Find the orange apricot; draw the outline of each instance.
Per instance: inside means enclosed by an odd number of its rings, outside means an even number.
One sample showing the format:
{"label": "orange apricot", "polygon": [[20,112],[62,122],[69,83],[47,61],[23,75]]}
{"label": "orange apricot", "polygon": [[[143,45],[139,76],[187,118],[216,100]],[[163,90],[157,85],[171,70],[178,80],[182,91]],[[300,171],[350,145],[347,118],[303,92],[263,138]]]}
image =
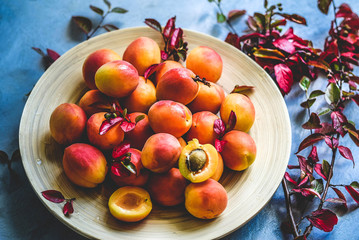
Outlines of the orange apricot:
{"label": "orange apricot", "polygon": [[158,85],[157,84],[165,73],[170,70],[176,68],[183,68],[183,65],[181,63],[171,60],[166,60],[157,67],[155,75],[154,84]]}
{"label": "orange apricot", "polygon": [[187,144],[185,140],[181,137],[180,137],[178,138],[177,138],[182,148],[183,149],[186,145],[187,147]]}
{"label": "orange apricot", "polygon": [[162,173],[167,171],[172,168],[176,164],[179,157],[181,153],[182,148],[176,137],[170,134],[166,133],[158,133],[151,136],[146,142],[142,150],[141,160],[144,167],[148,169],[153,172]]}
{"label": "orange apricot", "polygon": [[133,186],[125,186],[118,189],[110,196],[108,204],[110,212],[116,219],[127,222],[136,222],[142,220],[148,216],[152,209],[152,202],[149,193],[144,189],[139,187]]}
{"label": "orange apricot", "polygon": [[200,46],[195,48],[190,51],[187,57],[186,63],[186,67],[191,70],[197,75],[198,75],[202,78],[205,78],[207,81],[216,82],[218,81],[222,73],[223,63],[221,56],[214,50],[208,47]]}
{"label": "orange apricot", "polygon": [[199,90],[199,84],[194,80],[195,76],[193,72],[185,68],[175,68],[166,72],[161,78],[157,84],[156,89],[156,96],[158,100],[171,100],[182,103],[182,104],[186,105],[192,101],[197,95]]}
{"label": "orange apricot", "polygon": [[225,124],[227,124],[231,111],[233,111],[236,115],[237,120],[234,129],[237,130],[247,132],[249,131],[253,124],[255,119],[255,109],[253,104],[249,97],[245,95],[238,93],[232,93],[227,95],[224,101],[221,106],[220,111],[220,115]]}
{"label": "orange apricot", "polygon": [[204,144],[210,144],[214,145],[215,143],[215,139],[219,137],[217,133],[215,133],[214,128],[213,128],[215,120],[219,119],[219,117],[211,112],[207,111],[201,111],[203,112],[198,112],[192,115],[192,125],[189,131],[187,132],[186,137],[187,141],[189,141],[193,139],[194,138],[198,139],[199,143]]}
{"label": "orange apricot", "polygon": [[130,143],[131,147],[135,148],[141,151],[143,147],[148,138],[153,135],[153,131],[150,126],[149,122],[148,117],[145,113],[136,112],[127,115],[131,122],[135,122],[136,118],[139,116],[143,115],[144,117],[143,119],[136,123],[136,125],[134,129],[130,131],[125,133],[125,138],[128,143]]}
{"label": "orange apricot", "polygon": [[95,74],[98,69],[104,64],[115,60],[121,60],[121,56],[117,54],[117,53],[110,49],[100,49],[95,51],[88,55],[83,64],[82,71],[84,80],[87,86],[91,89],[97,89],[95,82]]}
{"label": "orange apricot", "polygon": [[69,103],[64,103],[55,108],[55,109],[52,113],[49,120],[50,130],[51,134],[55,141],[61,144],[67,145],[75,142],[80,140],[86,127],[86,123],[87,119],[86,114],[83,109],[75,104]]}
{"label": "orange apricot", "polygon": [[186,187],[185,192],[185,206],[188,212],[195,217],[202,219],[212,219],[217,217],[226,209],[228,201],[227,193],[223,186],[218,182],[212,179],[209,179],[205,181],[200,183],[191,183]]}
{"label": "orange apricot", "polygon": [[221,177],[223,173],[224,169],[224,165],[223,160],[219,152],[218,155],[218,165],[215,172],[210,178],[215,180],[218,181]]}
{"label": "orange apricot", "polygon": [[139,83],[135,90],[127,97],[123,100],[123,105],[126,109],[127,107],[128,112],[140,112],[147,113],[152,104],[157,101],[156,96],[156,91],[155,87],[151,81],[150,80],[146,80],[141,76],[140,75],[139,82]]}
{"label": "orange apricot", "polygon": [[147,68],[154,64],[160,63],[161,59],[160,49],[158,45],[155,41],[150,38],[146,37],[139,37],[129,44],[125,51],[123,55],[123,60],[130,62],[138,71],[139,75],[143,76]]}
{"label": "orange apricot", "polygon": [[98,112],[102,112],[107,110],[111,108],[111,102],[110,98],[98,90],[89,90],[82,96],[79,102],[79,106],[85,111],[88,117],[89,117],[93,114]]}
{"label": "orange apricot", "polygon": [[82,187],[91,188],[95,187],[104,181],[107,171],[107,162],[105,157],[102,152],[98,149],[88,144],[80,143],[75,143],[66,148],[64,152],[63,159],[63,165],[64,171],[69,180],[75,184]]}
{"label": "orange apricot", "polygon": [[210,83],[210,87],[206,85],[201,82],[199,82],[199,91],[197,96],[196,97],[192,102],[188,104],[188,108],[190,109],[192,113],[203,111],[209,111],[215,114],[219,111],[221,105],[225,98],[225,94],[223,88],[218,85],[214,83]]}
{"label": "orange apricot", "polygon": [[101,135],[99,133],[100,127],[105,119],[104,114],[105,116],[105,112],[94,113],[88,120],[87,123],[87,135],[90,143],[99,148],[102,150],[110,150],[121,143],[123,141],[124,137],[124,132],[121,128],[119,123],[111,127],[105,134]]}
{"label": "orange apricot", "polygon": [[251,136],[247,133],[235,130],[231,130],[223,136],[222,140],[226,142],[224,145],[223,151],[220,153],[223,159],[224,165],[233,170],[240,171],[248,168],[254,161],[256,157],[256,146],[255,142]]}
{"label": "orange apricot", "polygon": [[188,108],[184,105],[180,103],[169,100],[162,100],[153,104],[149,110],[148,115],[150,125],[154,132],[159,133],[168,133],[178,138],[185,134],[190,128],[192,123],[192,114]]}

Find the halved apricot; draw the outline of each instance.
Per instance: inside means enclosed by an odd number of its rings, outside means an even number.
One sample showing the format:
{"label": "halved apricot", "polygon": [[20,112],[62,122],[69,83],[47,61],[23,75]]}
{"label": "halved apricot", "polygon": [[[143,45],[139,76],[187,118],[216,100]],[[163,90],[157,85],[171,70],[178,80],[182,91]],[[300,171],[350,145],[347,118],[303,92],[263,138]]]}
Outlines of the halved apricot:
{"label": "halved apricot", "polygon": [[126,186],[120,188],[113,193],[109,199],[108,205],[111,213],[114,217],[120,220],[127,222],[136,222],[141,220],[148,216],[152,209],[152,202],[149,193],[145,189],[138,187],[130,186]]}
{"label": "halved apricot", "polygon": [[189,141],[187,146],[183,148],[179,160],[179,168],[181,173],[184,177],[192,182],[199,183],[197,182],[202,182],[210,178],[215,172],[217,168],[218,164],[218,153],[214,147],[210,144],[201,145],[196,138]]}

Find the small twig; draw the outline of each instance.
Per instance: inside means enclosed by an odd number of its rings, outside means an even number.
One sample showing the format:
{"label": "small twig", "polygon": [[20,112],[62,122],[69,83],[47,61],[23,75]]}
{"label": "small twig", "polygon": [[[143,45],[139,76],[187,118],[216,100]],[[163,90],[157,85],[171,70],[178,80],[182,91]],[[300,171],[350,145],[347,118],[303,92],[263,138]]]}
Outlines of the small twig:
{"label": "small twig", "polygon": [[298,237],[299,236],[298,232],[297,225],[295,222],[294,217],[292,210],[291,204],[290,195],[287,184],[286,180],[283,176],[282,183],[282,185],[285,197],[286,203],[287,212],[290,219],[292,229],[294,238]]}
{"label": "small twig", "polygon": [[[228,19],[227,17],[226,19],[226,23],[230,29],[231,32],[237,35],[238,35],[238,34],[231,23]],[[219,1],[215,1],[216,4],[220,12],[220,14],[225,16],[222,9]]]}
{"label": "small twig", "polygon": [[105,15],[101,16],[101,19],[99,23],[90,34],[87,35],[87,40],[91,38],[94,34],[101,26],[103,22],[106,17],[110,12],[110,8],[106,13]]}

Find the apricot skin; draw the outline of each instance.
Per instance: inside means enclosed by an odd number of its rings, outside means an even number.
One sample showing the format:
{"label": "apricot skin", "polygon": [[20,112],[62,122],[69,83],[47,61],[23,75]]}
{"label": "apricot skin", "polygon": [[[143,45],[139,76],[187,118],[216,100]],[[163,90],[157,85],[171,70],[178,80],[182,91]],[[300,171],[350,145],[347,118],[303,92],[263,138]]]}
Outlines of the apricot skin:
{"label": "apricot skin", "polygon": [[156,70],[154,84],[156,84],[157,85],[160,80],[165,73],[170,70],[176,68],[183,68],[183,65],[181,63],[171,60],[166,60],[159,66],[158,67]]}
{"label": "apricot skin", "polygon": [[224,135],[222,139],[224,141],[226,141],[221,155],[223,159],[224,165],[233,170],[240,171],[247,169],[254,161],[256,156],[256,145],[252,137],[247,133],[235,130],[232,130]]}
{"label": "apricot skin", "polygon": [[140,150],[142,150],[143,147],[148,138],[153,135],[153,131],[150,126],[149,122],[148,117],[145,113],[136,112],[127,115],[132,122],[135,122],[136,117],[143,115],[145,116],[144,119],[140,120],[136,125],[134,129],[130,131],[125,133],[125,137],[126,141],[130,143],[131,147]]}
{"label": "apricot skin", "polygon": [[52,113],[49,120],[50,130],[52,137],[60,144],[68,145],[75,142],[80,140],[86,127],[86,123],[87,119],[86,114],[83,109],[75,104],[69,103],[63,103],[56,108]]}
{"label": "apricot skin", "polygon": [[127,61],[133,65],[138,71],[139,75],[143,76],[147,68],[154,64],[160,63],[161,59],[160,49],[157,43],[153,40],[147,37],[139,37],[132,42],[126,49],[123,55],[123,60]]}
{"label": "apricot skin", "polygon": [[105,112],[94,113],[88,120],[87,123],[87,135],[89,140],[91,144],[101,149],[102,150],[110,150],[112,149],[123,141],[124,137],[124,133],[120,126],[120,124],[117,124],[109,129],[104,135],[100,135],[99,132],[100,127],[105,118],[104,116]]}
{"label": "apricot skin", "polygon": [[181,174],[177,168],[172,168],[167,172],[160,174],[151,174],[149,181],[147,186],[149,190],[151,196],[154,201],[164,206],[174,206],[184,202],[184,192],[187,185],[187,181]]}
{"label": "apricot skin", "polygon": [[98,112],[102,112],[106,110],[104,107],[107,107],[107,109],[111,108],[110,98],[98,90],[88,90],[82,97],[79,102],[79,106],[85,111],[88,117],[89,117],[93,114]]}
{"label": "apricot skin", "polygon": [[213,127],[214,125],[215,120],[219,119],[220,118],[216,115],[208,111],[201,111],[203,112],[198,112],[192,115],[192,125],[186,136],[187,141],[189,141],[193,139],[193,138],[197,138],[200,144],[212,144],[214,147],[215,141],[215,139],[219,137],[215,132]]}
{"label": "apricot skin", "polygon": [[224,165],[222,157],[221,156],[219,152],[218,154],[218,165],[215,172],[210,178],[214,180],[219,181],[219,180],[221,177],[223,173],[224,167]]}
{"label": "apricot skin", "polygon": [[148,115],[151,128],[157,133],[169,133],[178,138],[185,134],[190,128],[192,123],[192,114],[188,108],[184,105],[180,103],[169,100],[162,100],[153,104],[149,110]]}
{"label": "apricot skin", "polygon": [[106,159],[102,152],[96,148],[88,144],[80,143],[75,143],[66,148],[63,157],[63,165],[64,171],[69,180],[75,184],[82,187],[91,188],[95,187],[104,181],[107,171],[107,164]]}
{"label": "apricot skin", "polygon": [[98,69],[104,64],[108,62],[122,59],[120,58],[122,57],[112,50],[108,49],[99,49],[90,54],[85,60],[82,68],[83,76],[84,79],[87,86],[91,89],[97,89],[95,82],[95,74]]}
{"label": "apricot skin", "polygon": [[126,107],[129,113],[136,112],[140,112],[147,113],[152,104],[156,102],[156,91],[155,87],[151,81],[150,80],[146,80],[142,77],[140,75],[139,82],[139,83],[135,90],[127,97],[123,100],[123,105],[125,109]]}
{"label": "apricot skin", "polygon": [[236,93],[232,93],[227,95],[224,101],[221,106],[220,113],[221,118],[227,125],[230,114],[232,110],[235,112],[237,119],[236,125],[235,125],[234,129],[239,131],[248,132],[252,126],[255,120],[255,109],[253,104],[250,99],[246,96],[242,94]]}
{"label": "apricot skin", "polygon": [[198,75],[202,78],[204,78],[208,81],[217,82],[222,74],[223,62],[219,54],[212,49],[208,47],[203,46],[199,46],[190,51],[187,57],[186,63],[186,67],[191,70],[197,75]]}
{"label": "apricot skin", "polygon": [[98,89],[103,93],[109,96],[118,98],[125,97],[131,94],[136,88],[138,84],[139,80],[139,76],[137,71],[135,67],[129,63],[121,60],[109,62],[100,67],[97,71],[95,75],[95,82]]}
{"label": "apricot skin", "polygon": [[144,167],[156,173],[162,173],[167,171],[173,167],[176,164],[182,149],[181,145],[175,137],[170,134],[166,133],[158,133],[151,136],[146,142],[142,150],[141,160]]}
{"label": "apricot skin", "polygon": [[205,181],[200,183],[192,183],[187,186],[185,192],[185,206],[188,212],[195,217],[203,219],[212,219],[218,217],[226,208],[228,201],[227,192],[221,184],[211,178]]}

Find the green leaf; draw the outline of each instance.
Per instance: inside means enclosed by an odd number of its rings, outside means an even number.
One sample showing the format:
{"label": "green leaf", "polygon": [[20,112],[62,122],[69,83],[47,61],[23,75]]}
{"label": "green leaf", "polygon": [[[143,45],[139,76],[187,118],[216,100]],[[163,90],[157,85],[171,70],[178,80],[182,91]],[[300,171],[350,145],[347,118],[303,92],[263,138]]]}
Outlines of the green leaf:
{"label": "green leaf", "polygon": [[127,12],[129,11],[125,9],[120,7],[116,7],[112,9],[111,12],[112,13],[117,13],[122,14]]}
{"label": "green leaf", "polygon": [[149,18],[147,18],[144,23],[153,29],[161,33],[162,35],[162,29],[161,25],[157,20]]}
{"label": "green leaf", "polygon": [[214,2],[214,0],[208,0],[208,2]]}
{"label": "green leaf", "polygon": [[329,177],[330,165],[326,160],[323,160],[322,165],[323,173],[327,178]]}
{"label": "green leaf", "polygon": [[268,6],[268,0],[264,0],[264,8],[266,9]]}
{"label": "green leaf", "polygon": [[100,27],[104,28],[107,32],[108,31],[109,32],[115,30],[117,30],[120,29],[116,26],[112,24],[106,24]]}
{"label": "green leaf", "polygon": [[135,119],[135,123],[137,123],[145,118],[145,115],[138,115]]}
{"label": "green leaf", "polygon": [[357,181],[353,181],[350,185],[351,186],[354,188],[355,188],[359,189],[359,183]]}
{"label": "green leaf", "polygon": [[103,0],[106,5],[107,5],[108,9],[112,8],[111,7],[111,3],[107,0]]}
{"label": "green leaf", "polygon": [[301,103],[300,106],[304,108],[309,108],[313,105],[316,100],[315,98],[313,99],[309,99]]}
{"label": "green leaf", "polygon": [[312,181],[311,184],[311,189],[315,190],[317,192],[321,195],[323,191],[324,187],[323,186],[323,180],[321,179],[316,179]]}
{"label": "green leaf", "polygon": [[102,9],[92,5],[90,5],[90,9],[92,10],[96,13],[102,16],[104,12]]}
{"label": "green leaf", "polygon": [[311,81],[308,77],[304,76],[303,76],[299,83],[299,85],[302,89],[302,90],[306,91],[308,90],[311,83]]}
{"label": "green leaf", "polygon": [[325,14],[327,14],[329,9],[330,3],[331,5],[332,0],[318,0],[318,7],[321,12]]}
{"label": "green leaf", "polygon": [[325,98],[328,104],[336,104],[340,99],[340,90],[336,84],[334,83],[330,83],[327,88],[325,92]]}
{"label": "green leaf", "polygon": [[328,71],[330,68],[330,66],[326,61],[322,60],[310,60],[309,62],[308,60],[308,65],[310,65],[315,67],[320,68],[326,71]]}
{"label": "green leaf", "polygon": [[318,116],[321,116],[326,114],[332,111],[330,108],[321,108],[323,109],[319,109],[318,114]]}
{"label": "green leaf", "polygon": [[131,162],[121,161],[122,165],[133,174],[137,174],[136,166]]}
{"label": "green leaf", "polygon": [[253,51],[254,56],[261,58],[273,59],[283,61],[285,58],[284,54],[279,51],[280,50],[265,48],[259,48],[261,49],[257,49],[254,53]]}
{"label": "green leaf", "polygon": [[79,16],[73,16],[72,19],[79,28],[80,26],[80,28],[83,32],[87,34],[91,31],[92,27],[92,23],[91,20],[85,17]]}
{"label": "green leaf", "polygon": [[222,23],[226,21],[226,16],[225,15],[221,13],[217,13],[217,21],[218,23]]}
{"label": "green leaf", "polygon": [[282,13],[278,13],[278,15],[279,15],[290,21],[294,22],[298,24],[307,25],[306,20],[305,18],[297,14],[290,14]]}
{"label": "green leaf", "polygon": [[254,13],[253,17],[255,21],[257,26],[258,26],[260,31],[263,31],[261,30],[265,29],[265,22],[266,24],[265,16],[263,14],[259,13],[255,12],[257,13]]}
{"label": "green leaf", "polygon": [[317,97],[325,94],[323,91],[319,90],[313,90],[315,91],[311,92],[309,98],[316,98]]}

